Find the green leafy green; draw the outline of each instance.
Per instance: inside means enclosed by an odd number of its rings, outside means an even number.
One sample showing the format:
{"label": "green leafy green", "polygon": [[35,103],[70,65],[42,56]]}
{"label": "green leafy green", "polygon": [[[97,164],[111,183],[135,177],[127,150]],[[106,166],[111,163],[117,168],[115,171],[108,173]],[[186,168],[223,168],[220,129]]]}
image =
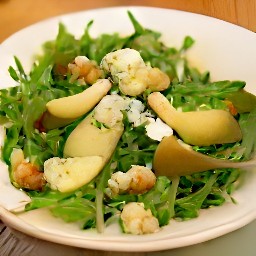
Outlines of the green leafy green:
{"label": "green leafy green", "polygon": [[[16,67],[9,67],[10,75],[20,86],[0,90],[0,123],[6,127],[6,135],[2,152],[2,158],[10,166],[10,158],[13,148],[21,148],[28,160],[37,166],[42,171],[45,160],[55,156],[63,158],[63,149],[67,138],[84,117],[78,119],[64,127],[47,131],[41,130],[40,120],[46,109],[46,103],[53,99],[77,94],[88,88],[88,84],[82,85],[76,82],[70,83],[67,65],[78,55],[84,55],[93,60],[99,65],[103,57],[109,52],[128,47],[138,50],[145,62],[153,67],[158,67],[170,77],[171,81],[170,87],[162,92],[175,108],[179,108],[183,111],[215,109],[222,109],[229,110],[228,100],[237,112],[235,117],[239,122],[243,135],[242,142],[204,147],[193,146],[194,150],[217,158],[237,160],[248,159],[254,154],[256,147],[256,119],[255,96],[244,91],[245,81],[211,81],[210,72],[206,71],[202,72],[190,65],[186,58],[186,52],[195,44],[194,39],[189,36],[185,37],[179,48],[169,47],[162,42],[160,33],[143,27],[136,19],[131,12],[127,12],[135,31],[131,35],[123,36],[116,33],[110,34],[103,34],[93,38],[89,33],[94,21],[89,21],[80,39],[75,38],[61,22],[56,39],[43,44],[43,55],[37,56],[30,73],[26,74],[18,58],[14,57]],[[150,139],[146,134],[145,123],[135,127],[128,119],[126,111],[123,111],[124,132],[112,156],[100,174],[89,183],[74,191],[68,193],[64,193],[51,189],[48,184],[40,191],[26,191],[32,200],[26,207],[27,211],[43,207],[47,207],[55,217],[60,218],[67,222],[77,222],[82,229],[97,228],[98,232],[103,232],[105,225],[118,217],[126,203],[136,201],[144,203],[146,209],[150,209],[154,216],[158,219],[160,226],[167,225],[172,218],[177,218],[185,220],[197,217],[201,209],[222,205],[235,189],[235,185],[240,175],[240,170],[228,169],[209,171],[177,178],[158,177],[155,186],[148,192],[138,195],[128,193],[113,196],[107,192],[108,181],[113,173],[117,171],[127,172],[132,165],[152,166],[154,153],[158,145],[157,141]],[[147,104],[147,97],[150,91],[145,91],[143,95],[135,97],[145,105],[145,111],[152,112]],[[110,93],[119,93],[118,85],[114,84]],[[101,123],[95,121],[94,125],[101,127]]]}
{"label": "green leafy green", "polygon": [[242,114],[240,119],[239,122],[240,126],[242,130],[243,136],[243,140],[241,144],[241,147],[243,147],[245,151],[244,152],[244,158],[247,160],[252,157],[252,153],[255,152],[256,148],[256,107],[252,112],[248,113]]}
{"label": "green leafy green", "polygon": [[211,175],[207,181],[201,189],[185,197],[177,199],[175,203],[175,217],[178,217],[184,219],[189,219],[197,217],[199,209],[201,209],[203,203],[212,190],[212,187],[216,180],[217,176],[216,174],[212,175]]}
{"label": "green leafy green", "polygon": [[84,198],[71,198],[69,199],[59,203],[58,206],[51,208],[51,211],[55,217],[57,217],[61,218],[65,221],[68,222],[72,222],[83,221],[83,227],[85,227],[89,228],[95,227],[96,220],[95,219],[95,204],[89,200]]}

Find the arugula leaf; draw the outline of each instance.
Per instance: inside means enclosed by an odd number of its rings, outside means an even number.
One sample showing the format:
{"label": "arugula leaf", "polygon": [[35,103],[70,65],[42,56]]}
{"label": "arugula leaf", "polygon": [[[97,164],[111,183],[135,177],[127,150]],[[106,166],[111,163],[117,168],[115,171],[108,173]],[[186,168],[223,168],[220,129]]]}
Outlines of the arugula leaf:
{"label": "arugula leaf", "polygon": [[113,51],[116,50],[123,48],[125,43],[127,39],[125,37],[121,37],[118,33],[108,34],[103,34],[96,38],[92,38],[89,33],[89,31],[94,21],[90,21],[87,25],[87,26],[83,35],[80,40],[80,54],[86,56],[90,59],[95,61],[99,64],[104,56],[108,53]]}
{"label": "arugula leaf", "polygon": [[[50,209],[53,215],[54,216],[62,219],[66,222],[72,222],[83,221],[83,226],[88,228],[88,225],[90,228],[95,227],[96,220],[95,219],[95,203],[87,199],[83,198],[71,198],[69,199],[61,202],[56,206]],[[90,222],[90,225],[87,224]]]}
{"label": "arugula leaf", "polygon": [[155,185],[153,189],[152,189],[148,192],[142,195],[139,195],[138,200],[139,201],[144,203],[146,209],[150,209],[154,216],[158,218],[160,227],[168,224],[170,220],[174,215],[174,205],[176,196],[177,188],[179,182],[179,178],[175,179],[171,182],[167,177],[161,176],[159,177],[158,177]]}
{"label": "arugula leaf", "polygon": [[256,107],[252,112],[243,114],[241,114],[241,116],[239,120],[239,123],[242,130],[243,138],[241,145],[242,148],[244,148],[244,159],[247,160],[251,158],[252,157],[252,153],[254,153],[256,149]]}
{"label": "arugula leaf", "polygon": [[217,177],[217,174],[213,174],[215,175],[211,175],[205,184],[201,189],[194,193],[190,194],[187,196],[176,200],[175,205],[175,216],[176,218],[189,219],[194,218],[198,216],[198,212],[201,208],[205,200],[210,193],[212,189],[212,187],[216,181]]}
{"label": "arugula leaf", "polygon": [[245,87],[245,82],[241,81],[228,81],[208,82],[205,84],[201,81],[186,81],[182,83],[173,84],[171,88],[164,93],[169,100],[173,102],[173,106],[176,108],[181,107],[183,111],[193,111],[197,109],[224,109],[228,110],[228,106],[224,101],[229,94],[233,92],[236,92],[240,90]]}
{"label": "arugula leaf", "polygon": [[190,48],[195,42],[195,40],[191,37],[190,36],[186,36],[184,39],[183,44],[180,50],[180,51],[184,51]]}
{"label": "arugula leaf", "polygon": [[[187,111],[199,109],[228,109],[225,99],[229,100],[241,110],[237,116],[244,135],[242,143],[237,143],[204,147],[194,147],[194,150],[220,158],[237,160],[250,158],[256,144],[252,138],[256,138],[255,133],[256,116],[255,111],[250,112],[255,106],[255,97],[244,91],[245,82],[241,81],[210,81],[210,72],[202,72],[190,66],[185,56],[186,52],[194,43],[194,39],[189,36],[185,37],[179,49],[167,46],[162,43],[160,33],[143,27],[135,18],[132,13],[128,12],[129,17],[134,28],[134,34],[123,37],[116,33],[110,34],[102,34],[95,38],[89,34],[94,21],[89,22],[81,38],[77,39],[69,33],[64,25],[60,22],[58,34],[55,40],[47,42],[43,45],[43,54],[38,56],[29,74],[25,74],[19,59],[15,57],[16,68],[10,66],[9,71],[12,78],[21,84],[17,87],[0,90],[0,117],[8,126],[2,155],[5,162],[10,165],[10,154],[14,148],[23,148],[26,157],[42,169],[45,160],[54,156],[63,157],[63,149],[68,136],[84,117],[80,118],[63,128],[49,131],[42,133],[33,125],[41,116],[45,110],[45,105],[49,100],[76,94],[87,88],[76,83],[70,83],[67,64],[73,61],[76,56],[85,55],[99,64],[104,55],[115,50],[129,47],[139,51],[144,61],[153,67],[157,67],[168,74],[172,81],[170,87],[162,93],[171,101],[175,107]],[[235,188],[235,182],[239,177],[241,171],[227,169],[206,172],[189,176],[184,176],[170,180],[166,177],[158,177],[154,188],[146,193],[141,195],[122,194],[111,198],[106,192],[107,183],[113,172],[120,171],[126,172],[134,165],[152,166],[153,158],[158,142],[151,139],[145,134],[145,124],[135,127],[130,123],[124,111],[124,121],[125,130],[110,160],[103,170],[93,181],[77,190],[69,193],[61,193],[51,189],[47,186],[41,191],[26,191],[33,201],[26,206],[26,210],[30,210],[43,207],[49,207],[53,215],[67,222],[78,222],[83,229],[96,227],[99,232],[103,232],[106,221],[110,221],[119,215],[125,203],[136,201],[143,202],[146,208],[151,210],[153,215],[157,217],[161,226],[168,224],[171,218],[191,219],[198,216],[199,209],[224,204],[226,194],[230,195]],[[147,96],[151,91],[147,91],[142,95],[137,97],[147,107]],[[110,93],[119,93],[116,83]],[[239,104],[240,97],[251,104]],[[65,73],[60,72],[61,68]],[[245,149],[245,154],[241,153]]]}

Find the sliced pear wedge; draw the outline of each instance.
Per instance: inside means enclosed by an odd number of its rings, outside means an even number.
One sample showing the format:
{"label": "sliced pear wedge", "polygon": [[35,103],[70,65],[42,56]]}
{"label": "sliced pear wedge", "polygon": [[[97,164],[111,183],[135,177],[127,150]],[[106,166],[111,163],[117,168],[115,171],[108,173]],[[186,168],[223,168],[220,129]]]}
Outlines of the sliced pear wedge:
{"label": "sliced pear wedge", "polygon": [[111,82],[107,79],[100,79],[87,89],[81,93],[74,95],[57,99],[50,101],[46,104],[47,111],[53,116],[58,118],[69,119],[74,119],[79,117],[87,113],[107,94],[111,87]]}
{"label": "sliced pear wedge", "polygon": [[67,139],[64,149],[64,153],[65,157],[77,157],[90,156],[97,155],[103,157],[104,162],[107,162],[111,156],[123,132],[123,123],[118,123],[114,126],[110,128],[101,128],[103,129],[98,128],[92,124],[93,118],[91,114],[90,114],[74,129]]}
{"label": "sliced pear wedge", "polygon": [[125,100],[121,96],[115,95],[106,95],[100,102],[94,110],[94,112],[89,114],[72,132],[67,139],[64,148],[64,157],[79,157],[92,156],[96,155],[102,157],[104,164],[108,162],[111,157],[124,130],[124,126],[122,121],[123,117],[122,111],[124,106]]}
{"label": "sliced pear wedge", "polygon": [[44,164],[44,176],[46,180],[50,185],[52,189],[58,190],[61,192],[69,192],[74,190],[88,183],[97,176],[104,166],[104,162],[102,157],[98,156],[89,156],[85,157],[78,157],[63,159],[56,157],[48,159]]}
{"label": "sliced pear wedge", "polygon": [[251,112],[256,106],[256,96],[242,89],[238,91],[230,93],[227,95],[227,99],[231,101],[239,113]]}
{"label": "sliced pear wedge", "polygon": [[228,160],[223,160],[214,158],[195,151],[188,145],[181,141],[178,141],[176,137],[172,135],[173,136],[166,137],[160,142],[156,150],[154,157],[153,164],[153,168],[157,176],[166,176],[170,177],[187,175],[208,170],[219,168],[251,168],[256,167],[256,159],[244,162],[235,162]]}
{"label": "sliced pear wedge", "polygon": [[78,118],[61,118],[54,116],[47,111],[43,114],[42,122],[43,128],[47,130],[55,129],[56,128],[63,127],[71,123],[77,119]]}
{"label": "sliced pear wedge", "polygon": [[175,109],[169,102],[165,96],[158,92],[153,92],[148,97],[148,102],[150,106],[162,120],[178,133],[181,138],[187,143],[192,145],[205,146],[215,144],[219,144],[230,143],[240,141],[242,137],[242,133],[239,125],[235,118],[228,112],[224,110],[210,110],[202,111],[180,112]]}

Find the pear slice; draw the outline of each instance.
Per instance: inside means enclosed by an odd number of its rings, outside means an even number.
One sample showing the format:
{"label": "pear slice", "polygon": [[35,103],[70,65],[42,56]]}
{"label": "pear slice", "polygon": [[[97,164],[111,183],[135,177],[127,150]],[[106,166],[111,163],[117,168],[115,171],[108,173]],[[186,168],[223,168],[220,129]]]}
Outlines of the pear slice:
{"label": "pear slice", "polygon": [[102,157],[105,163],[109,160],[114,151],[119,140],[123,132],[123,122],[116,123],[113,127],[109,128],[101,128],[103,129],[98,128],[92,124],[93,118],[91,114],[90,114],[74,129],[67,139],[64,149],[64,157],[77,157],[90,156],[97,155]]}
{"label": "pear slice", "polygon": [[54,116],[47,111],[43,114],[42,122],[43,128],[47,130],[55,129],[56,128],[63,127],[75,121],[78,118],[61,118]]}
{"label": "pear slice", "polygon": [[198,172],[220,168],[239,168],[248,169],[256,166],[256,160],[254,159],[248,161],[242,162],[234,162],[230,160],[223,160],[214,158],[195,151],[188,145],[181,141],[178,141],[176,137],[172,135],[173,136],[166,137],[161,141],[156,150],[153,161],[153,169],[157,176],[166,176],[170,177],[188,175]]}
{"label": "pear slice", "polygon": [[256,96],[242,89],[243,90],[236,91],[228,94],[226,98],[231,101],[239,113],[251,112],[256,106]]}
{"label": "pear slice", "polygon": [[45,161],[44,166],[44,176],[46,180],[50,185],[52,189],[58,190],[61,192],[69,192],[74,190],[88,183],[97,176],[104,166],[104,162],[102,157],[98,156],[87,156],[85,157],[79,157],[63,159],[56,157],[51,158]]}
{"label": "pear slice", "polygon": [[111,82],[107,79],[100,79],[87,89],[81,93],[74,95],[53,100],[49,101],[46,105],[47,111],[53,116],[58,118],[69,119],[74,119],[79,117],[87,113],[107,94],[111,87]]}
{"label": "pear slice", "polygon": [[178,133],[181,138],[187,143],[192,145],[205,146],[216,144],[232,143],[235,142],[240,141],[242,137],[242,133],[239,125],[235,118],[228,112],[224,110],[211,110],[201,111],[179,112],[170,104],[168,100],[165,96],[158,92],[153,92],[148,97],[148,102],[150,106],[162,120]]}

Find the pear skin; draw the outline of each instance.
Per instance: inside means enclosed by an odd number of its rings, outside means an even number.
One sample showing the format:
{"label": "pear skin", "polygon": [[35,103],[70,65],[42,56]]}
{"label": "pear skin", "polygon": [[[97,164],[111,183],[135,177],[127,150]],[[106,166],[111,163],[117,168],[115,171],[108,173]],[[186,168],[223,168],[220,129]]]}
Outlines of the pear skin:
{"label": "pear skin", "polygon": [[117,123],[114,127],[108,128],[101,128],[103,129],[98,128],[92,124],[93,120],[92,115],[88,115],[72,132],[67,139],[64,149],[64,157],[76,157],[91,156],[95,155],[103,157],[105,163],[109,160],[114,151],[121,136],[124,130],[123,123]]}
{"label": "pear skin", "polygon": [[111,82],[107,79],[99,79],[98,81],[88,88],[81,93],[76,94],[71,96],[60,98],[49,101],[46,105],[47,111],[53,116],[57,118],[68,119],[75,119],[87,113],[107,94],[111,87]]}
{"label": "pear skin", "polygon": [[150,106],[163,121],[178,133],[181,138],[187,143],[193,145],[204,146],[208,146],[214,144],[218,144],[231,143],[239,141],[242,139],[242,133],[239,125],[235,118],[227,111],[223,110],[209,110],[201,111],[179,112],[170,104],[168,100],[165,96],[158,92],[153,92],[148,97],[148,102]]}

